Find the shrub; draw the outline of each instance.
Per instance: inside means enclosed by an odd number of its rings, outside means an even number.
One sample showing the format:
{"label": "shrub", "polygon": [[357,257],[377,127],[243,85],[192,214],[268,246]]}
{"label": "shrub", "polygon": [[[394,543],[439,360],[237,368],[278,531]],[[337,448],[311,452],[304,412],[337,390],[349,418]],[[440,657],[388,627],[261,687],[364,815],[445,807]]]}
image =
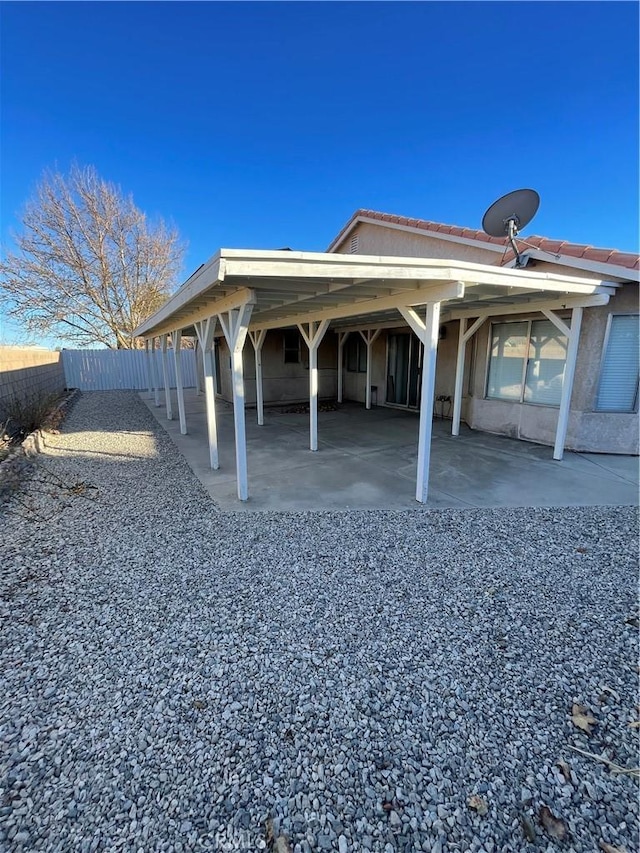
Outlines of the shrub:
{"label": "shrub", "polygon": [[4,425],[2,441],[14,442],[22,440],[25,436],[38,429],[45,427],[61,394],[40,392],[27,396],[11,395],[3,400],[1,406],[1,414]]}
{"label": "shrub", "polygon": [[8,455],[11,444],[11,438],[8,431],[8,421],[0,425],[0,463]]}

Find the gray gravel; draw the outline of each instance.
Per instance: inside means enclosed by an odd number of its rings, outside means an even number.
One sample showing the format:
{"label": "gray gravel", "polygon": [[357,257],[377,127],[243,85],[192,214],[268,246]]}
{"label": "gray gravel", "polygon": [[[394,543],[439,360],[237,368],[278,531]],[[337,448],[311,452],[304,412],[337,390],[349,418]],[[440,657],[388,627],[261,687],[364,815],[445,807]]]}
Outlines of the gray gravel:
{"label": "gray gravel", "polygon": [[[0,689],[0,847],[4,850],[91,851],[291,850],[296,851],[598,851],[603,841],[630,852],[639,848],[637,780],[571,750],[572,745],[626,767],[638,767],[637,692],[637,512],[631,508],[255,514],[220,514],[136,394],[113,392],[84,394],[2,518]],[[597,722],[590,737],[572,724],[573,702],[587,706]],[[539,821],[545,805],[567,833],[558,841]],[[473,794],[487,810],[485,815],[468,805]]]}

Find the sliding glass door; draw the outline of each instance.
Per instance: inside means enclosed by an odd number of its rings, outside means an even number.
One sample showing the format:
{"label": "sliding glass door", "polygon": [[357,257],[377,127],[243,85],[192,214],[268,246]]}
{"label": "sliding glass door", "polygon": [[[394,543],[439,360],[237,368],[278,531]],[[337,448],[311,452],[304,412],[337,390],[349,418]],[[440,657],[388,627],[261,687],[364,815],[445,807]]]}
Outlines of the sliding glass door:
{"label": "sliding glass door", "polygon": [[420,401],[420,381],[422,365],[422,346],[413,334],[391,334],[388,336],[387,387],[386,402],[395,405],[418,409]]}

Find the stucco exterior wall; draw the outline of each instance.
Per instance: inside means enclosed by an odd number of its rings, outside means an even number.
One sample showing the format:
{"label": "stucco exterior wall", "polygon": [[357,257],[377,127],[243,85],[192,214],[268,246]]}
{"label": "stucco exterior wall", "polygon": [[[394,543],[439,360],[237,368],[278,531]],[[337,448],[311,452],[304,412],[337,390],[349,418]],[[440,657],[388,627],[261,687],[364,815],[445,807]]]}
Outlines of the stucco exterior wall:
{"label": "stucco exterior wall", "polygon": [[[435,396],[449,396],[453,399],[459,322],[451,321],[441,326],[441,337],[439,341],[436,369]],[[372,349],[372,357],[371,384],[377,388],[377,392],[372,392],[372,405],[384,405],[386,401],[388,340],[390,334],[401,334],[414,335],[406,326],[399,326],[394,329],[383,330],[374,343]],[[366,374],[347,371],[345,367],[343,383],[343,399],[365,403],[366,390]],[[443,411],[445,417],[451,416],[451,409],[446,403],[442,409],[439,403],[435,408],[438,415]],[[467,375],[471,359],[471,351],[469,348],[466,355]],[[359,334],[353,331],[353,335]]]}
{"label": "stucco exterior wall", "polygon": [[349,253],[351,237],[358,234],[358,254],[371,255],[414,257],[427,257],[437,259],[451,259],[495,265],[500,263],[502,253],[491,249],[463,244],[422,233],[407,232],[384,225],[376,225],[368,223],[358,223],[346,240],[337,247],[336,253]]}
{"label": "stucco exterior wall", "polygon": [[[269,330],[266,335],[262,350],[263,394],[265,404],[272,404],[308,401],[309,393],[308,349],[302,337],[300,343],[300,363],[284,363],[284,336],[282,330]],[[337,392],[337,339],[335,334],[329,330],[318,348],[318,391],[320,399],[335,399]],[[255,360],[253,345],[247,336],[243,354],[243,364],[245,384],[245,400],[248,405],[256,405]],[[232,400],[231,366],[229,350],[225,340],[220,338],[219,349],[221,391],[222,398],[228,401]]]}
{"label": "stucco exterior wall", "polygon": [[[438,342],[438,352],[436,369],[435,396],[445,395],[453,397],[454,390],[459,330],[459,320],[443,323],[444,334]],[[470,373],[472,357],[472,348],[467,346],[465,356],[465,382],[463,388],[463,400],[467,397],[468,379]]]}
{"label": "stucco exterior wall", "polygon": [[[372,392],[372,405],[383,405],[386,397],[386,348],[387,332],[383,330],[373,343],[371,357],[371,385],[375,386],[377,390]],[[347,400],[365,403],[366,399],[366,373],[362,373],[348,371],[345,366],[343,377],[343,398]],[[350,337],[359,336],[359,332],[351,332]]]}
{"label": "stucco exterior wall", "polygon": [[[608,453],[639,454],[638,413],[603,413],[595,411],[606,327],[609,314],[638,312],[638,285],[629,284],[621,287],[606,306],[584,309],[565,448],[570,450]],[[508,317],[495,317],[485,323],[474,336],[475,368],[472,381],[473,393],[464,410],[465,418],[471,428],[502,434],[547,445],[554,445],[558,414],[558,408],[538,405],[485,399],[485,390],[488,367],[490,323],[517,319],[512,315]]]}
{"label": "stucco exterior wall", "polygon": [[583,319],[571,408],[567,446],[575,450],[588,450],[596,452],[639,454],[639,421],[637,413],[605,413],[595,411],[600,377],[600,371],[609,314],[624,313],[638,313],[638,285],[628,284],[622,286],[610,300],[607,306],[585,309]]}
{"label": "stucco exterior wall", "polygon": [[[626,283],[620,287],[607,306],[584,309],[566,442],[567,449],[597,452],[639,454],[639,423],[637,413],[598,413],[595,408],[606,327],[609,313],[638,312],[638,284]],[[467,346],[465,377],[463,388],[462,417],[472,428],[506,435],[548,445],[554,445],[558,410],[554,407],[485,399],[490,323],[515,319],[515,315],[502,318],[495,317],[485,323]],[[454,259],[496,265],[501,261],[502,253],[424,234],[405,231],[386,224],[359,223],[334,251],[349,254],[352,235],[358,235],[358,254]],[[446,336],[439,341],[435,396],[453,395],[458,333],[458,322],[445,323]],[[384,400],[386,377],[386,345],[387,333],[383,333],[374,352],[372,383],[383,389],[379,402]],[[602,274],[545,261],[535,261],[535,271],[552,271],[565,275],[600,280],[607,277]],[[345,397],[364,401],[364,380],[353,374],[347,383],[345,374]]]}

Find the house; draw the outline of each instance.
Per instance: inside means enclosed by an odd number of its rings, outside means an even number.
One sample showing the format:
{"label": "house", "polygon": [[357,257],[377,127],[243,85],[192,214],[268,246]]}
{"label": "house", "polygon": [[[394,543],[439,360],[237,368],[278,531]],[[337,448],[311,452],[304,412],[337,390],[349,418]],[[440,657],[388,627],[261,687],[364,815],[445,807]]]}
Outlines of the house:
{"label": "house", "polygon": [[[390,406],[420,410],[416,498],[426,501],[432,412],[451,418],[454,436],[464,420],[470,427],[552,446],[554,458],[561,459],[564,448],[611,453],[638,454],[638,255],[534,237],[518,237],[521,259],[519,266],[506,239],[494,238],[479,231],[358,209],[324,253],[222,250],[194,273],[166,304],[135,331],[150,343],[159,338],[166,357],[170,335],[175,357],[179,359],[181,335],[196,335],[204,351],[203,368],[208,407],[211,465],[216,468],[215,395],[235,403],[238,497],[247,496],[244,404],[256,406],[258,424],[264,420],[264,404],[310,400],[310,450],[317,450],[317,399],[355,400],[370,406]],[[187,430],[182,406],[180,429]]]}
{"label": "house", "polygon": [[[531,236],[517,239],[527,270],[549,271],[609,282],[614,288],[606,304],[583,307],[565,448],[576,451],[638,454],[638,401],[639,255]],[[567,337],[546,313],[517,306],[517,313],[506,298],[504,310],[494,299],[484,320],[466,340],[465,378],[461,401],[461,418],[472,428],[553,446],[567,351]],[[329,252],[449,258],[512,268],[516,259],[506,240],[489,236],[481,231],[359,209],[328,247]],[[384,330],[373,345],[372,384],[382,391],[379,403],[416,406],[415,376],[419,368],[419,349],[402,328]],[[436,372],[435,398],[453,398],[455,387],[455,371],[463,314],[452,306],[451,312],[443,313]],[[356,348],[361,352],[362,345],[354,336],[345,366],[345,398],[365,401],[365,389],[362,370],[354,370]],[[563,321],[571,319],[570,307],[558,309],[554,315]],[[435,405],[438,413],[453,414],[445,399]],[[394,381],[399,370],[401,387]]]}

